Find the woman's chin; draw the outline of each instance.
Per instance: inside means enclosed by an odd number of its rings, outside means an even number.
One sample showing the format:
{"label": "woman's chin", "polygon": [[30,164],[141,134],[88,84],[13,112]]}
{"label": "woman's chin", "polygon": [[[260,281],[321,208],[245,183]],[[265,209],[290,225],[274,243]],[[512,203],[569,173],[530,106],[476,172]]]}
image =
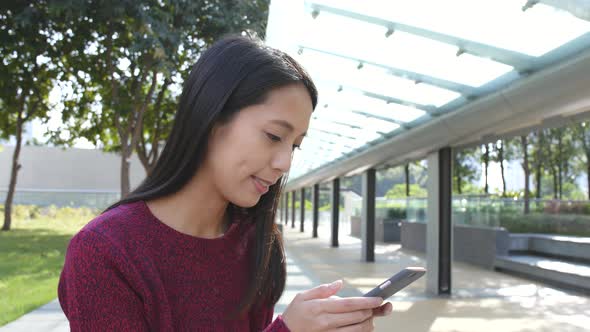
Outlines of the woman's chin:
{"label": "woman's chin", "polygon": [[253,197],[249,199],[244,199],[244,196],[238,199],[230,201],[235,205],[242,208],[250,208],[254,206],[259,202],[260,198],[260,196],[256,196],[258,197]]}

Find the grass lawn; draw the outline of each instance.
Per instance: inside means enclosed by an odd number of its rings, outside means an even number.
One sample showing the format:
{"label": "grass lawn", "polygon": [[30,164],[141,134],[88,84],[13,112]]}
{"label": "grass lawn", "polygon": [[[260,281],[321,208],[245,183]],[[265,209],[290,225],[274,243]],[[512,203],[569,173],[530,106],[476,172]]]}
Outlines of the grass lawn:
{"label": "grass lawn", "polygon": [[[35,207],[19,206],[14,213],[11,230],[0,232],[0,326],[12,321],[57,297],[57,286],[60,273],[63,265],[66,248],[72,236],[98,212],[83,208],[81,209],[63,208],[57,209],[53,207],[42,209]],[[1,209],[0,222],[3,222],[3,209]]]}

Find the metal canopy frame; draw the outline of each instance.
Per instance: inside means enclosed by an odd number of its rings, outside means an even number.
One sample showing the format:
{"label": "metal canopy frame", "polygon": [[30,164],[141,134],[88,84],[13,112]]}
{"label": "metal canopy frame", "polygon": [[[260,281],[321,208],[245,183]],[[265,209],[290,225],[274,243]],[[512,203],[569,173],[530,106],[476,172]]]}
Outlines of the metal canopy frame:
{"label": "metal canopy frame", "polygon": [[[272,46],[284,49],[309,70],[319,90],[320,105],[314,112],[308,133],[301,150],[294,153],[290,183],[306,183],[305,177],[315,178],[318,171],[325,175],[325,169],[346,161],[393,140],[433,123],[439,123],[439,119],[488,97],[519,82],[544,69],[574,58],[590,49],[590,23],[586,14],[590,7],[588,0],[540,1],[523,1],[523,5],[507,6],[516,22],[530,10],[537,14],[536,6],[552,6],[557,9],[556,22],[577,20],[573,30],[558,42],[520,47],[490,39],[485,42],[455,35],[446,30],[437,31],[435,26],[388,15],[386,10],[367,10],[368,3],[361,6],[354,1],[304,0],[281,1],[281,6],[290,7],[273,25],[274,6],[280,0],[273,0],[267,28],[267,37],[274,30],[283,30],[266,41]],[[441,74],[437,68],[437,53],[428,53],[428,49],[436,50],[440,45],[444,60],[460,69],[481,64],[489,67],[489,72],[482,74],[469,72]],[[395,46],[420,56],[422,61],[434,60],[429,68],[409,66],[384,52]],[[424,50],[404,48],[413,37],[426,45]],[[366,48],[355,48],[351,36],[372,41]],[[540,47],[545,53],[534,56],[531,47]],[[359,167],[354,173],[369,167],[380,167],[380,164],[368,164]],[[310,34],[296,33],[320,23],[325,22],[309,30]],[[353,26],[366,36],[350,34]],[[527,30],[517,38],[526,38],[531,31]],[[340,35],[333,38],[325,33],[336,33]],[[345,22],[351,26],[333,26]],[[466,12],[466,16],[483,14]],[[333,179],[332,174],[323,180]],[[554,29],[563,28],[557,24]]]}
{"label": "metal canopy frame", "polygon": [[396,30],[405,32],[419,36],[451,45],[456,46],[458,54],[465,53],[469,53],[476,56],[489,58],[495,61],[506,64],[514,68],[518,71],[527,71],[531,64],[535,58],[524,54],[460,38],[429,30],[392,21],[357,13],[351,11],[315,3],[310,5],[311,13],[316,16],[322,12],[327,12],[338,15],[373,24],[380,25],[387,29],[386,36],[392,35]]}

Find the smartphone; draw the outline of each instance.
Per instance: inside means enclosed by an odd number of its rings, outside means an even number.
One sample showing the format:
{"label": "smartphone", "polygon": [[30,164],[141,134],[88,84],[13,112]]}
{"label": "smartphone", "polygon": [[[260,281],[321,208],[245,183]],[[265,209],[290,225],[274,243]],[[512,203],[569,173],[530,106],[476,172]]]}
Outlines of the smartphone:
{"label": "smartphone", "polygon": [[421,277],[426,273],[426,269],[419,267],[408,267],[406,268],[385,281],[364,295],[364,297],[380,297],[385,300],[407,286]]}

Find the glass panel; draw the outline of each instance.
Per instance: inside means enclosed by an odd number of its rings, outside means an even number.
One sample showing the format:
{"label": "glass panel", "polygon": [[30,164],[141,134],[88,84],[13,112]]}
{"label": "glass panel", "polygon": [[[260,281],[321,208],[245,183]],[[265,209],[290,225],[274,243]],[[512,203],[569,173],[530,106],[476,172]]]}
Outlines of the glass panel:
{"label": "glass panel", "polygon": [[337,121],[341,123],[345,123],[381,133],[387,133],[396,129],[400,126],[395,123],[376,119],[359,114],[338,109],[333,107],[317,109],[314,113],[313,118],[322,121]]}
{"label": "glass panel", "polygon": [[318,0],[309,3],[319,3],[350,10],[370,16],[377,17],[490,45],[534,56],[540,56],[590,31],[590,23],[574,16],[567,11],[561,10],[539,3],[525,11],[521,10],[527,1],[505,0],[488,1],[480,0],[453,0],[441,1],[421,0],[407,1],[371,0],[367,1],[347,0]]}
{"label": "glass panel", "polygon": [[511,66],[468,54],[457,55],[458,47],[440,42],[403,32],[397,32],[389,38],[387,53],[378,54],[381,63],[393,65],[416,72],[456,82],[476,87],[480,86],[512,70]]}
{"label": "glass panel", "polygon": [[338,124],[331,122],[325,122],[319,121],[314,123],[310,124],[310,128],[323,130],[342,135],[346,137],[350,137],[356,139],[367,142],[375,139],[380,136],[377,132],[370,130],[361,130]]}
{"label": "glass panel", "polygon": [[332,133],[328,133],[311,128],[308,132],[308,137],[303,140],[302,148],[306,146],[320,143],[316,143],[322,139],[328,141],[332,141],[343,146],[354,148],[358,147],[366,143],[366,142],[359,139],[354,139],[346,137],[336,135]]}
{"label": "glass panel", "polygon": [[[386,101],[366,96],[353,91],[347,91],[343,89],[341,92],[335,92],[329,91],[322,101],[322,106],[328,105],[329,108],[340,109],[345,110],[360,111],[396,121],[401,122],[410,122],[426,114],[426,112],[415,108],[393,103],[387,103]],[[329,104],[325,103],[326,98],[331,100]]]}
{"label": "glass panel", "polygon": [[[334,53],[365,60],[396,68],[400,68],[435,77],[477,87],[502,75],[512,70],[510,66],[487,59],[464,54],[457,56],[458,47],[400,31],[396,31],[390,38],[385,36],[386,28],[357,20],[325,12],[314,19],[309,15],[304,16],[304,40],[300,41],[304,45],[323,50],[329,50]],[[357,26],[361,31],[356,31]]]}
{"label": "glass panel", "polygon": [[304,49],[301,55],[297,58],[316,81],[328,84],[354,88],[415,103],[439,107],[460,96],[458,93],[423,83],[417,84],[413,81],[389,74],[386,69],[367,64],[359,66],[359,62],[346,59],[308,49]]}

